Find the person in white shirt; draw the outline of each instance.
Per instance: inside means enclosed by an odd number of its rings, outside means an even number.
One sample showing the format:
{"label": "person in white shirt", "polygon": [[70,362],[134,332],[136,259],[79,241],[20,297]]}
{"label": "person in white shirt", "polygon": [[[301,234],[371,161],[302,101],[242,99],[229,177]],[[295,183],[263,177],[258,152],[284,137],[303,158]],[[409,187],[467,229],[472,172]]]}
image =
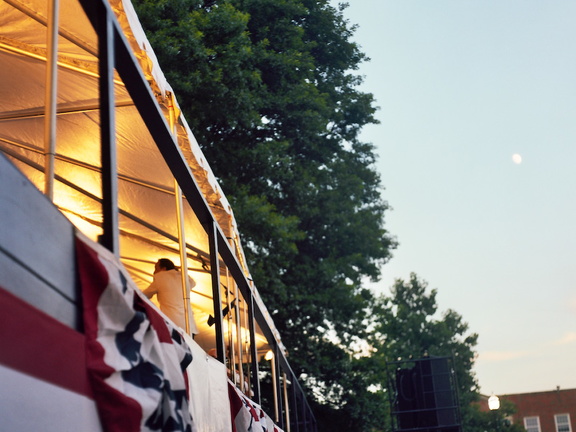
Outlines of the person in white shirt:
{"label": "person in white shirt", "polygon": [[[169,259],[161,257],[155,265],[154,276],[153,282],[143,292],[149,299],[156,295],[160,306],[161,311],[177,325],[186,330],[185,317],[185,302],[183,298],[182,281],[181,273],[176,268],[173,262]],[[198,331],[194,318],[194,315],[191,309],[189,318],[190,324],[190,332],[197,335]],[[194,287],[197,283],[189,276],[190,290]]]}

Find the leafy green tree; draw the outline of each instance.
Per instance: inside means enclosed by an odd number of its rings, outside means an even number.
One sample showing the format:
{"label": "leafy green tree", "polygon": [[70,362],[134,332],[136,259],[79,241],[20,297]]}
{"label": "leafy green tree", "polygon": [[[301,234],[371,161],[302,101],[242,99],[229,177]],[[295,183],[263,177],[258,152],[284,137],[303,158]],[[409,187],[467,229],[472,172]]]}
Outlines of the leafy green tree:
{"label": "leafy green tree", "polygon": [[470,432],[525,432],[523,425],[518,424],[514,424],[508,419],[516,412],[516,408],[512,402],[504,399],[500,399],[500,409],[492,411],[481,410],[479,404],[473,404],[468,412],[465,431]]}
{"label": "leafy green tree", "polygon": [[437,290],[428,290],[426,282],[418,278],[413,272],[407,282],[401,279],[396,280],[389,295],[381,295],[375,303],[372,316],[374,331],[368,340],[375,351],[373,355],[379,357],[388,364],[401,359],[407,360],[411,358],[417,359],[427,356],[452,357],[460,401],[462,419],[465,429],[472,416],[472,403],[478,399],[478,385],[472,369],[475,357],[474,347],[477,343],[478,335],[469,333],[468,325],[457,312],[449,309],[439,316],[436,300]]}
{"label": "leafy green tree", "polygon": [[377,279],[395,244],[383,226],[387,204],[382,198],[382,186],[374,165],[376,155],[373,146],[360,140],[359,133],[364,125],[376,122],[373,95],[358,90],[363,79],[353,73],[366,57],[352,40],[353,30],[343,18],[342,11],[331,6],[327,0],[136,0],[135,5],[143,25],[191,127],[235,211],[252,276],[270,311],[290,353],[291,364],[296,373],[301,373],[311,388],[323,388],[330,398],[318,397],[317,401],[330,409],[343,406],[341,386],[343,372],[353,367],[347,347],[353,341],[363,337],[365,315],[373,295],[361,285],[365,277]]}
{"label": "leafy green tree", "polygon": [[385,388],[378,384],[385,381],[385,365],[381,364],[381,357],[365,355],[352,357],[345,372],[345,376],[341,378],[341,385],[339,397],[332,405],[326,404],[316,407],[315,411],[317,419],[322,426],[320,430],[335,431],[389,431],[388,406],[388,395]]}

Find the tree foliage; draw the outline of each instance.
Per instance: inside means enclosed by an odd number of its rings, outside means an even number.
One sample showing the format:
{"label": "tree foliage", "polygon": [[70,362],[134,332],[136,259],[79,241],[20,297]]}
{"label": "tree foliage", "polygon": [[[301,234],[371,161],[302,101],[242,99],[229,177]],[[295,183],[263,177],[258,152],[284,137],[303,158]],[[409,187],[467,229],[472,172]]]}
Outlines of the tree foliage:
{"label": "tree foliage", "polygon": [[374,310],[374,332],[371,336],[370,340],[375,349],[389,362],[397,359],[420,358],[426,355],[442,357],[453,356],[459,391],[464,400],[462,405],[468,405],[471,400],[466,398],[478,391],[478,386],[472,371],[475,355],[474,348],[477,344],[478,334],[468,334],[469,327],[458,313],[450,309],[444,312],[441,317],[437,316],[438,308],[436,300],[437,289],[427,290],[427,283],[412,273],[408,282],[397,278],[389,296],[383,295],[377,300]]}
{"label": "tree foliage", "polygon": [[[476,354],[474,350],[479,336],[469,332],[469,326],[456,311],[449,309],[440,314],[436,300],[437,289],[428,290],[428,284],[412,272],[408,281],[400,279],[396,280],[388,295],[382,295],[376,299],[371,317],[373,331],[368,339],[374,351],[372,356],[379,359],[381,364],[390,364],[399,360],[418,359],[426,357],[452,357],[457,386],[463,431],[478,432],[489,430],[498,430],[494,426],[504,427],[505,417],[513,413],[513,407],[505,403],[497,413],[489,413],[481,411],[477,403],[479,399],[479,387],[473,371],[473,366]],[[385,381],[381,381],[382,387],[386,386]]]}
{"label": "tree foliage", "polygon": [[[439,314],[436,298],[437,290],[429,290],[426,282],[411,274],[409,280],[396,280],[389,293],[380,295],[373,300],[368,318],[364,323],[367,330],[363,343],[358,346],[340,380],[342,387],[339,397],[340,409],[337,413],[320,409],[317,414],[325,425],[330,426],[325,430],[356,430],[389,431],[391,427],[391,401],[394,397],[390,383],[398,360],[420,359],[426,357],[451,357],[455,372],[463,429],[472,432],[483,430],[492,430],[490,426],[495,418],[488,413],[479,411],[474,403],[478,398],[478,386],[472,370],[478,335],[469,332],[468,326],[457,312],[449,310]],[[503,420],[503,411],[497,414]]]}
{"label": "tree foliage", "polygon": [[516,412],[516,407],[510,400],[500,399],[501,404],[499,410],[489,411],[481,410],[478,404],[471,405],[466,413],[465,423],[465,427],[466,432],[525,432],[523,425],[512,423],[509,418]]}
{"label": "tree foliage", "polygon": [[351,39],[353,30],[343,18],[341,10],[332,7],[327,0],[136,0],[139,16],[190,125],[235,211],[252,276],[272,315],[290,353],[292,367],[298,373],[305,372],[315,384],[325,386],[328,392],[338,394],[338,380],[348,365],[347,342],[362,335],[362,322],[373,294],[360,283],[367,277],[376,279],[394,244],[384,227],[385,203],[379,176],[374,167],[375,155],[373,145],[360,141],[359,132],[364,125],[376,122],[373,95],[358,90],[363,79],[353,72],[366,57]]}

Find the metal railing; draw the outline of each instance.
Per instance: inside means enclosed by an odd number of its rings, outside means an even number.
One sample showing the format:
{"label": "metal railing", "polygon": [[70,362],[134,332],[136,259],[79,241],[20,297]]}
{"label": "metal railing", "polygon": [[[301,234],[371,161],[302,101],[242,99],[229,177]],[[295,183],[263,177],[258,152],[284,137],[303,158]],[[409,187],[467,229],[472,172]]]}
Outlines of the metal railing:
{"label": "metal railing", "polygon": [[215,327],[217,357],[222,363],[226,363],[226,352],[223,324],[220,271],[220,259],[223,262],[248,306],[248,319],[251,343],[251,385],[254,401],[261,404],[261,397],[258,358],[254,337],[256,323],[272,348],[275,360],[273,377],[275,392],[276,419],[280,428],[297,432],[317,432],[316,421],[304,393],[283,352],[280,348],[281,344],[255,299],[253,288],[229,243],[214,217],[207,202],[195,181],[190,168],[180,150],[169,125],[108,3],[103,0],[79,0],[98,37],[99,61],[100,114],[102,169],[102,184],[103,232],[99,242],[119,256],[119,237],[115,148],[114,101],[114,71],[118,73],[165,161],[170,169],[179,188],[208,235]]}

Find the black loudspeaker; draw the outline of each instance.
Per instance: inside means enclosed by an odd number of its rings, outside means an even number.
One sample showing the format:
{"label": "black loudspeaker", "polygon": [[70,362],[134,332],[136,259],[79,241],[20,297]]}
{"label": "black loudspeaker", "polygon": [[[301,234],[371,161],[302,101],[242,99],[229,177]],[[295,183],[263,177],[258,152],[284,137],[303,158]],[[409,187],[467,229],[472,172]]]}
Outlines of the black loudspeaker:
{"label": "black loudspeaker", "polygon": [[415,365],[408,369],[396,369],[396,389],[397,395],[396,416],[399,430],[409,430],[455,432],[461,431],[458,422],[458,410],[450,365],[447,358],[432,357],[414,361]]}
{"label": "black loudspeaker", "polygon": [[453,426],[457,424],[457,410],[452,383],[451,371],[447,358],[430,358],[419,362],[419,373],[421,378],[423,391],[422,394],[423,403],[422,407],[428,414],[427,422],[432,426]]}
{"label": "black loudspeaker", "polygon": [[419,381],[416,369],[398,369],[396,372],[396,377],[398,424],[401,430],[406,430],[418,427],[419,421],[419,395],[421,391],[418,387]]}

